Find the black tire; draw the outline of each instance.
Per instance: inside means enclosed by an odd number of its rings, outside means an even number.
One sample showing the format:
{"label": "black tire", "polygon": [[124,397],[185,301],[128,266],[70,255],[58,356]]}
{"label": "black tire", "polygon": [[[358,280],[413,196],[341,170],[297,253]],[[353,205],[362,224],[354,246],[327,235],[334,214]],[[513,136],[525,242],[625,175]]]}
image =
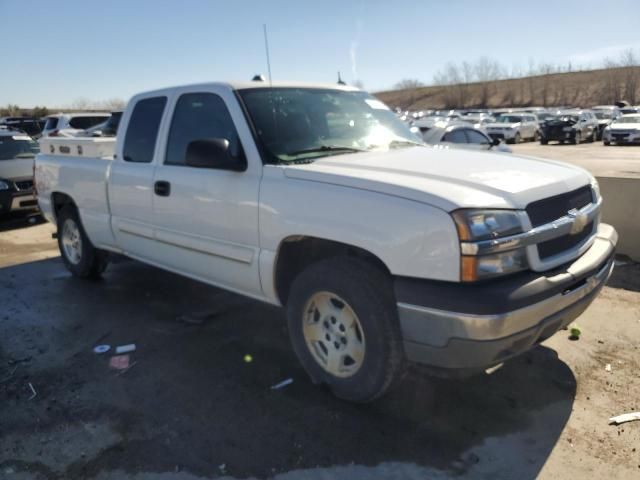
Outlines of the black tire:
{"label": "black tire", "polygon": [[[383,395],[400,375],[404,368],[404,355],[392,283],[388,276],[365,261],[349,257],[336,257],[320,261],[310,266],[297,276],[291,288],[287,306],[289,332],[293,348],[305,370],[315,383],[326,384],[337,397],[354,402],[363,403],[370,402]],[[354,313],[362,330],[363,358],[357,370],[349,376],[343,377],[329,373],[316,357],[318,349],[313,353],[305,338],[304,328],[312,323],[328,332],[329,322],[322,319],[319,309],[310,310],[308,305],[314,296],[321,295],[326,292],[343,300],[346,305],[332,304],[340,311],[348,307]],[[335,345],[336,351],[342,347],[335,337],[325,343],[323,339],[315,343],[325,345],[324,350]],[[307,323],[305,317],[310,315],[317,320]],[[338,320],[338,325],[342,330],[342,324]],[[334,329],[334,335],[341,334]],[[347,363],[341,359],[341,366]],[[336,318],[329,317],[335,323]]]}
{"label": "black tire", "polygon": [[576,133],[573,139],[572,138],[572,143],[576,145],[578,145],[580,144],[582,139],[581,138],[581,134],[580,132],[576,132]]}
{"label": "black tire", "polygon": [[604,146],[610,146],[610,142],[608,141],[603,141]]}
{"label": "black tire", "polygon": [[[57,216],[57,234],[58,244],[62,259],[66,267],[74,276],[84,278],[97,278],[104,272],[108,264],[108,253],[98,249],[93,246],[86,234],[82,225],[77,211],[74,206],[68,205],[61,209]],[[79,258],[71,258],[67,250],[64,245],[65,240],[64,229],[67,222],[71,225],[76,226],[79,237],[78,248]]]}

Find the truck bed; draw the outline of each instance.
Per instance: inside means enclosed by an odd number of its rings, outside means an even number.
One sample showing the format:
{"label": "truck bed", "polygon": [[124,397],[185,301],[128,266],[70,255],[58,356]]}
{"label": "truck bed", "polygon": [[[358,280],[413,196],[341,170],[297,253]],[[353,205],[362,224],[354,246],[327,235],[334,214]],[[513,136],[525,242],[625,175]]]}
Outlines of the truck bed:
{"label": "truck bed", "polygon": [[54,195],[68,195],[74,199],[87,234],[94,244],[107,247],[115,244],[110,224],[110,213],[108,201],[107,183],[115,147],[115,138],[54,138],[48,137],[40,140],[41,153],[36,156],[36,175],[39,206],[47,220],[55,224]]}

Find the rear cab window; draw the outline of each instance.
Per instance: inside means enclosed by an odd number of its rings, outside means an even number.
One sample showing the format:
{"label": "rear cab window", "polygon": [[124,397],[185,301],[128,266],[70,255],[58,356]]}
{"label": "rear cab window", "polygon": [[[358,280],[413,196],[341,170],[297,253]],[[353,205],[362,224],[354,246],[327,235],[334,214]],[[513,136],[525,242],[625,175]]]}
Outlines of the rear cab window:
{"label": "rear cab window", "polygon": [[104,122],[110,117],[107,115],[102,115],[100,116],[82,116],[72,117],[69,121],[69,127],[76,129],[87,129]]}
{"label": "rear cab window", "polygon": [[151,163],[153,159],[154,155],[158,132],[162,117],[167,101],[167,97],[163,96],[140,99],[134,107],[125,134],[125,139],[123,149],[123,160],[128,162],[143,163]]}

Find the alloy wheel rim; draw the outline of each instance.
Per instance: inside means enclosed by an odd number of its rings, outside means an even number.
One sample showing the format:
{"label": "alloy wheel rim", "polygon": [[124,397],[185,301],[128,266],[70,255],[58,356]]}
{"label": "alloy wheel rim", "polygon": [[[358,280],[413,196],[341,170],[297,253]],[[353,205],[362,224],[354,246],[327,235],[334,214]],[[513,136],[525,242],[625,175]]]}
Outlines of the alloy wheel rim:
{"label": "alloy wheel rim", "polygon": [[303,333],[306,344],[315,361],[327,372],[337,377],[344,378],[349,377],[357,373],[363,364],[365,356],[365,337],[360,321],[351,307],[341,297],[329,292],[324,291],[313,294],[305,306],[303,320]]}
{"label": "alloy wheel rim", "polygon": [[65,256],[71,263],[75,265],[79,264],[81,260],[82,242],[78,226],[74,220],[70,219],[66,219],[63,225],[62,240],[62,244]]}

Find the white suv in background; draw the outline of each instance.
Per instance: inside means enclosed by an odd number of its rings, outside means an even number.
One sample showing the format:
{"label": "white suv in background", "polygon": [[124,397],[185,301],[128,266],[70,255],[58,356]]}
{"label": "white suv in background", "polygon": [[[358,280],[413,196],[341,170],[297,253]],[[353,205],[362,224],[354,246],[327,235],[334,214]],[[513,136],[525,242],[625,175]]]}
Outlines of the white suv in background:
{"label": "white suv in background", "polygon": [[42,132],[42,137],[52,136],[73,137],[77,133],[104,122],[112,115],[106,112],[94,112],[88,113],[61,113],[48,116]]}
{"label": "white suv in background", "polygon": [[509,143],[519,143],[524,140],[530,140],[537,141],[539,138],[539,123],[537,117],[533,114],[525,112],[519,113],[508,113],[500,115],[495,122],[485,125],[487,133],[494,139],[502,139]]}

